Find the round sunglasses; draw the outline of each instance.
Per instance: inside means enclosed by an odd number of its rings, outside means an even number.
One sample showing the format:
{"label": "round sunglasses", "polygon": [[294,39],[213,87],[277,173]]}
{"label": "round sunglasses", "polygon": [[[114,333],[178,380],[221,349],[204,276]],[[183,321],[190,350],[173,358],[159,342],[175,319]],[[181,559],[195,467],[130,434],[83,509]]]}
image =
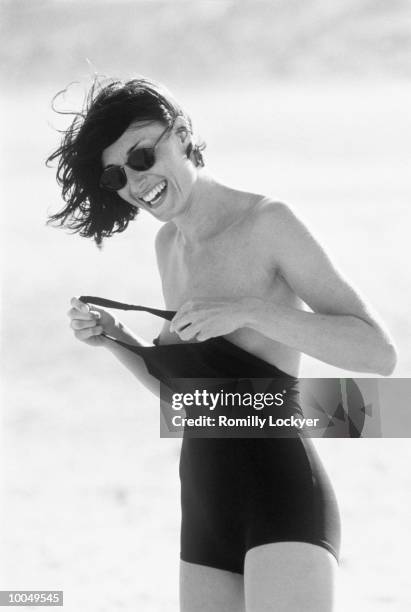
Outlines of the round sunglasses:
{"label": "round sunglasses", "polygon": [[109,191],[118,191],[127,185],[127,176],[125,170],[125,165],[136,171],[145,171],[154,166],[156,159],[155,150],[161,140],[164,136],[174,126],[170,125],[162,132],[152,147],[145,147],[132,149],[128,154],[127,160],[125,164],[121,166],[117,165],[111,165],[106,167],[103,171],[100,178],[99,185],[102,188]]}

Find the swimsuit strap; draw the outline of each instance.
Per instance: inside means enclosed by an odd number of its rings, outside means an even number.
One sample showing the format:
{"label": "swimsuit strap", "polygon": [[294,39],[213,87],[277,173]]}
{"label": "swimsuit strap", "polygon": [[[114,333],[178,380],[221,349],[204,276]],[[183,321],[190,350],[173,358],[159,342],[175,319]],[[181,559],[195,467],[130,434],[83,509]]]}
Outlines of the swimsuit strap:
{"label": "swimsuit strap", "polygon": [[116,309],[124,310],[143,311],[147,312],[164,319],[171,321],[176,313],[176,311],[157,309],[137,305],[133,305],[115,301],[104,298],[93,296],[80,296],[78,299],[84,303],[90,303],[98,306]]}

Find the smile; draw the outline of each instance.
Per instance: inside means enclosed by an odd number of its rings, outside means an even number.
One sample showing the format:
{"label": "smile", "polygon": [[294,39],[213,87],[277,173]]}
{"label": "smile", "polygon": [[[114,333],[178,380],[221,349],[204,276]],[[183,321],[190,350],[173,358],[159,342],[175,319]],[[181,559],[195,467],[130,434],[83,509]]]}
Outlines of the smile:
{"label": "smile", "polygon": [[159,202],[166,190],[167,186],[167,181],[163,180],[143,195],[138,198],[146,204],[151,207],[155,206]]}

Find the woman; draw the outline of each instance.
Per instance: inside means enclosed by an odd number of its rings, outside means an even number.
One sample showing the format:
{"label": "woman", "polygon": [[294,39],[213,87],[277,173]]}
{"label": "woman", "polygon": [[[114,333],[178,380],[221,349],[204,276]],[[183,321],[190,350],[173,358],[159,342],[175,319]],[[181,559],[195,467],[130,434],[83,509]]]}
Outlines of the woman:
{"label": "woman", "polygon": [[[271,368],[272,376],[297,377],[301,351],[343,369],[389,375],[395,367],[396,355],[391,340],[352,287],[338,273],[319,244],[288,206],[257,194],[239,191],[217,182],[203,169],[202,144],[196,141],[190,118],[163,86],[143,78],[125,82],[114,81],[92,87],[83,112],[76,117],[50,161],[59,158],[58,177],[67,206],[51,219],[101,243],[102,239],[123,230],[141,209],[163,223],[154,241],[166,307],[175,313],[165,322],[157,342],[159,349],[201,347],[222,339],[262,365],[248,375],[266,377],[264,368]],[[184,440],[180,468],[182,490],[181,611],[280,611],[331,612],[333,604],[334,579],[339,549],[339,516],[331,486],[310,441],[299,438],[264,440]],[[143,348],[148,346],[105,310],[73,297],[68,315],[76,337],[87,344],[106,347],[148,388],[158,394],[158,377],[149,360]],[[302,309],[304,302],[312,312]]]}

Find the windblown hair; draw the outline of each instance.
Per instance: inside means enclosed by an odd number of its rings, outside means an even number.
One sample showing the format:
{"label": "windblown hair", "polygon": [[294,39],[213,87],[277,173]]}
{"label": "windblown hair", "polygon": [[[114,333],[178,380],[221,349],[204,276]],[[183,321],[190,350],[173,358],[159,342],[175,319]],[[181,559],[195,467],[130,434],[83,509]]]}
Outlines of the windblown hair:
{"label": "windblown hair", "polygon": [[[171,126],[178,115],[185,119],[188,130],[192,133],[191,119],[166,89],[156,82],[143,78],[137,78],[126,82],[112,79],[102,81],[100,77],[95,77],[81,112],[73,112],[74,118],[68,129],[64,131],[60,146],[48,157],[46,164],[58,159],[56,178],[61,188],[65,206],[57,213],[49,216],[48,223],[64,226],[84,237],[94,238],[97,245],[101,247],[102,239],[126,229],[130,221],[136,217],[139,209],[125,201],[115,192],[109,192],[101,188],[99,184],[102,168],[101,158],[103,150],[117,140],[132,123],[139,121],[157,121],[166,126]],[[199,152],[206,146],[202,144],[194,148]]]}

